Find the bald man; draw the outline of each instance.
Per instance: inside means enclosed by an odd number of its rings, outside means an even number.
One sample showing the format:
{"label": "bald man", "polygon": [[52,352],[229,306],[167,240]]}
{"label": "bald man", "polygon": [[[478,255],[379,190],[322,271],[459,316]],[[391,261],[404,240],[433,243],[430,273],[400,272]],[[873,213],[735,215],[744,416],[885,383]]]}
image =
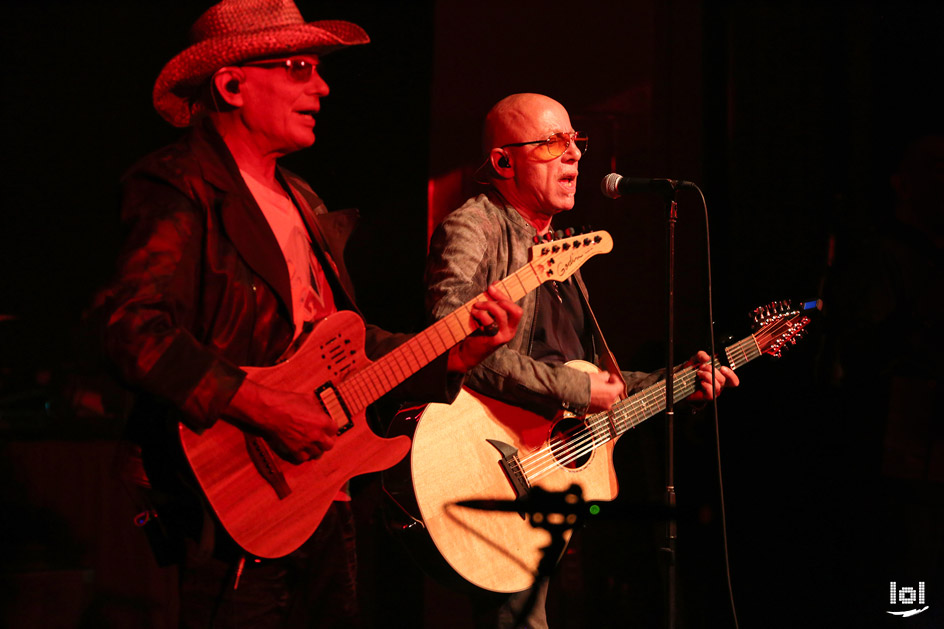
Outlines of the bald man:
{"label": "bald man", "polygon": [[[432,236],[426,271],[427,309],[432,319],[441,319],[493,283],[525,266],[534,238],[551,232],[553,217],[574,207],[579,162],[588,145],[587,135],[575,131],[565,107],[545,95],[525,93],[508,96],[496,104],[487,115],[483,130],[484,161],[477,174],[489,188],[447,216]],[[565,409],[579,415],[604,411],[629,392],[638,390],[660,379],[659,373],[621,372],[607,346],[590,309],[586,288],[578,272],[565,282],[548,281],[520,300],[523,314],[514,338],[469,372],[464,385],[478,392],[550,418]],[[483,610],[480,626],[510,627],[527,599],[521,592],[494,608]],[[712,398],[711,370],[706,352],[696,354],[700,387],[687,399],[698,401]],[[538,593],[535,605],[528,618],[528,628],[547,627],[544,610],[545,582]],[[725,386],[737,386],[738,378],[729,368],[715,370],[715,395]],[[587,374],[564,364],[577,358],[602,366],[602,372]]]}

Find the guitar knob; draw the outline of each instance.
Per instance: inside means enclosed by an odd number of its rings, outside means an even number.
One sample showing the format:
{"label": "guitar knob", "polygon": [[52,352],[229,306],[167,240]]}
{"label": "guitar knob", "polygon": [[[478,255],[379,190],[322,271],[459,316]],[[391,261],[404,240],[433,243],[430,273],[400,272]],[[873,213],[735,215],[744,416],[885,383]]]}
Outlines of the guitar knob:
{"label": "guitar knob", "polygon": [[562,248],[564,251],[569,250],[571,246],[570,244],[565,242],[565,243],[562,244]]}
{"label": "guitar knob", "polygon": [[587,238],[586,237],[583,241],[584,246],[589,246],[591,243],[591,239]]}
{"label": "guitar knob", "polygon": [[602,241],[602,236],[597,235],[594,239],[594,243],[598,243]]}

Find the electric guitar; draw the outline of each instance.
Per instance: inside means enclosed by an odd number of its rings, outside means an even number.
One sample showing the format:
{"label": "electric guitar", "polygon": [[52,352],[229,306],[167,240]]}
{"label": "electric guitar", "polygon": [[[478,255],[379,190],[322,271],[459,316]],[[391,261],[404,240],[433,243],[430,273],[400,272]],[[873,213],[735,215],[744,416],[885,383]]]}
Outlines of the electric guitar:
{"label": "electric guitar", "polygon": [[[390,427],[390,434],[413,434],[411,457],[383,475],[385,489],[399,507],[394,528],[413,532],[402,536],[419,560],[440,576],[462,585],[463,581],[486,590],[509,593],[525,590],[533,583],[543,548],[551,542],[548,531],[534,527],[523,513],[466,509],[454,503],[465,500],[519,501],[534,486],[560,493],[574,484],[580,485],[585,500],[613,500],[619,492],[612,459],[616,438],[666,408],[664,379],[618,402],[607,411],[580,418],[563,416],[551,423],[543,417],[465,388],[451,405],[435,404],[400,412]],[[804,310],[792,310],[785,301],[754,311],[756,332],[724,349],[727,364],[734,370],[764,354],[779,357],[785,345],[794,343],[810,320]],[[683,364],[674,373],[674,399],[676,403],[696,391],[697,369]],[[598,370],[594,365],[579,360],[566,364],[585,371]]]}
{"label": "electric guitar", "polygon": [[[366,421],[365,408],[472,333],[479,325],[470,315],[473,304],[486,298],[483,293],[373,363],[364,354],[365,326],[359,315],[349,311],[337,312],[318,322],[295,354],[275,366],[242,368],[259,382],[274,389],[310,394],[338,425],[338,437],[334,447],[315,460],[294,465],[276,455],[261,436],[242,431],[230,422],[219,421],[199,435],[180,423],[179,433],[184,453],[205,496],[221,524],[236,543],[251,555],[268,558],[281,557],[293,551],[312,535],[339,490],[352,476],[386,469],[401,460],[410,449],[409,437],[383,439],[372,432]],[[516,301],[547,280],[565,281],[589,258],[612,251],[612,237],[603,230],[539,244],[531,248],[530,262],[498,284],[509,300]]]}

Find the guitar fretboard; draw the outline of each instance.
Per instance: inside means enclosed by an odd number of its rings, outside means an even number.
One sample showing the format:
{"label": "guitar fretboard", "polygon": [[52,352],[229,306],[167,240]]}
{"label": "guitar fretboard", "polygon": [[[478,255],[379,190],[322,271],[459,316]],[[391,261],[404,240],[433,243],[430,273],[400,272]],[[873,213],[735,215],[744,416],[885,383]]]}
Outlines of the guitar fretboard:
{"label": "guitar fretboard", "polygon": [[[666,409],[666,383],[664,380],[652,385],[616,404],[607,412],[587,417],[586,424],[593,434],[594,441],[601,444],[617,437],[649,418]],[[763,348],[769,348],[776,344],[778,339],[792,332],[794,322],[801,317],[795,316],[774,321],[754,334],[730,345],[724,351],[729,366],[734,370],[763,355]],[[697,370],[690,366],[683,366],[675,369],[673,401],[677,403],[695,392],[697,384]],[[716,368],[720,366],[720,362],[715,356],[712,362]]]}
{"label": "guitar fretboard", "polygon": [[[343,381],[338,388],[351,413],[356,413],[362,410],[470,335],[478,327],[471,314],[474,304],[488,298],[482,293],[439,321],[382,357],[372,364]],[[545,266],[539,262],[531,262],[497,283],[501,291],[510,301],[517,301],[539,286],[548,277],[541,277]]]}
{"label": "guitar fretboard", "polygon": [[[609,411],[587,416],[579,426],[549,440],[545,446],[523,456],[519,460],[522,472],[528,484],[533,486],[541,477],[578,460],[649,418],[664,410],[666,405],[666,381],[662,380],[615,404]],[[777,356],[785,343],[794,341],[796,336],[810,320],[800,313],[788,313],[770,322],[755,333],[727,347],[725,353],[729,366],[735,370],[767,352]],[[673,370],[674,401],[678,402],[695,392],[698,382],[697,368],[693,366],[683,365]],[[711,361],[716,368],[720,366],[720,361],[714,356]]]}

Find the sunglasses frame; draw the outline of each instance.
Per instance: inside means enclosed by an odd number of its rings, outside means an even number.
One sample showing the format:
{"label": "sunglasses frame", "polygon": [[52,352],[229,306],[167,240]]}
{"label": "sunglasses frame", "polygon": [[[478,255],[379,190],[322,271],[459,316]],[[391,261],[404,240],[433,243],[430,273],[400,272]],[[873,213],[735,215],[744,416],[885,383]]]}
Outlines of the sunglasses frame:
{"label": "sunglasses frame", "polygon": [[[575,131],[572,133],[559,132],[552,135],[545,139],[525,142],[509,143],[501,146],[498,148],[519,147],[537,144],[544,144],[549,155],[556,158],[565,153],[571,144],[580,141],[584,141],[584,148],[577,147],[583,155],[586,153],[588,148],[588,136]],[[550,149],[551,145],[560,141],[560,136],[566,136],[567,140],[563,144],[563,150],[559,153],[555,153]]]}
{"label": "sunglasses frame", "polygon": [[[281,67],[285,69],[290,79],[299,83],[304,83],[309,81],[319,65],[304,59],[292,57],[279,60],[270,60],[248,61],[239,65],[264,68],[276,68]],[[299,71],[307,72],[307,76],[303,78],[298,78],[294,73]]]}

